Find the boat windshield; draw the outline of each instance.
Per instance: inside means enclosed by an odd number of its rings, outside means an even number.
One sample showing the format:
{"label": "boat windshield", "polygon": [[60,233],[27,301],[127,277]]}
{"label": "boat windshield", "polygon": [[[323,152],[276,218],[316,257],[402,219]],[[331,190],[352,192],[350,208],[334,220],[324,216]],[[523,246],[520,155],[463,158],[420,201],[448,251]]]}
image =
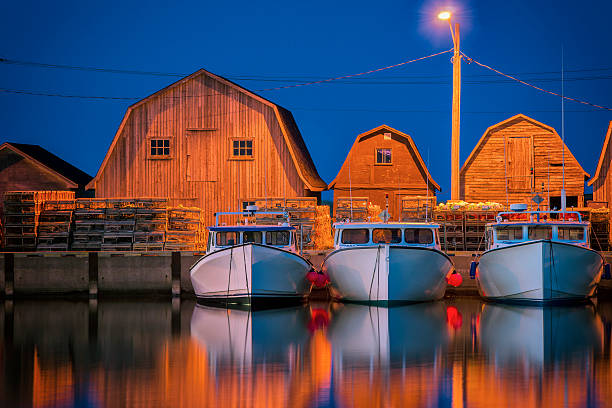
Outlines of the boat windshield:
{"label": "boat windshield", "polygon": [[584,241],[584,227],[580,227],[558,226],[558,240],[577,241]]}
{"label": "boat windshield", "polygon": [[405,242],[409,244],[429,244],[433,243],[433,233],[431,229],[419,228],[405,228]]}
{"label": "boat windshield", "polygon": [[523,230],[522,226],[496,226],[497,238],[498,241],[519,241],[523,239]]}
{"label": "boat windshield", "polygon": [[262,242],[262,232],[260,231],[244,231],[243,234],[243,243],[256,243],[261,244]]}
{"label": "boat windshield", "polygon": [[286,230],[287,231],[266,231],[266,244],[274,246],[288,246],[290,241],[290,231]]}
{"label": "boat windshield", "polygon": [[528,226],[528,234],[529,240],[533,240],[552,239],[552,226],[543,226],[537,225],[539,226]]}
{"label": "boat windshield", "polygon": [[373,230],[372,235],[372,239],[373,243],[382,243],[386,244],[395,243],[400,243],[402,239],[401,229],[397,228],[378,228]]}
{"label": "boat windshield", "polygon": [[236,245],[240,243],[239,234],[241,234],[237,231],[217,231],[216,234],[216,246],[229,246]]}
{"label": "boat windshield", "polygon": [[350,228],[352,229],[343,229],[342,231],[341,240],[342,244],[365,244],[369,242],[369,229],[363,228],[356,229]]}

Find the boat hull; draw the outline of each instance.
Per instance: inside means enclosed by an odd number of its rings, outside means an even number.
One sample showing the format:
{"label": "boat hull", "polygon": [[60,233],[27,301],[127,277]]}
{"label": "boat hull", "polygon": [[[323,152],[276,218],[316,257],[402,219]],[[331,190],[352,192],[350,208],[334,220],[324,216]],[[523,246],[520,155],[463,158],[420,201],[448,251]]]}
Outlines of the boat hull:
{"label": "boat hull", "polygon": [[343,248],[335,251],[328,255],[324,261],[323,267],[329,276],[332,285],[341,300],[347,301],[385,304],[392,303],[428,301],[443,298],[446,287],[446,277],[452,270],[453,266],[448,256],[438,250],[431,248],[425,248],[381,245],[376,247],[361,247]]}
{"label": "boat hull", "polygon": [[223,249],[206,255],[193,265],[190,271],[192,284],[196,295],[199,300],[213,302],[218,301],[227,302],[250,303],[256,301],[278,301],[283,299],[289,301],[303,298],[307,295],[309,287],[306,276],[312,265],[302,257],[294,253],[263,245],[255,244],[244,244]]}
{"label": "boat hull", "polygon": [[601,276],[604,261],[602,256],[592,249],[548,240],[540,240],[489,250],[480,257],[477,275],[478,290],[483,299],[532,302],[546,302],[584,300],[593,295]]}

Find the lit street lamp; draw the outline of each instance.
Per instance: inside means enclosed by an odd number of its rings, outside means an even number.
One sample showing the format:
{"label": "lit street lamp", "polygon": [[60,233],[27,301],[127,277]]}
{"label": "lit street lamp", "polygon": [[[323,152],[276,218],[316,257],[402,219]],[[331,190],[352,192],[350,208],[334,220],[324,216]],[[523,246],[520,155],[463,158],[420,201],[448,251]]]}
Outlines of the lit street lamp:
{"label": "lit street lamp", "polygon": [[454,55],[452,60],[453,66],[453,86],[452,109],[452,130],[451,153],[451,200],[459,200],[459,187],[460,181],[459,177],[460,165],[459,163],[460,157],[459,153],[460,149],[460,105],[461,83],[461,63],[459,23],[455,23],[454,30],[451,21],[451,13],[448,11],[443,11],[438,14],[439,19],[448,21],[454,46]]}

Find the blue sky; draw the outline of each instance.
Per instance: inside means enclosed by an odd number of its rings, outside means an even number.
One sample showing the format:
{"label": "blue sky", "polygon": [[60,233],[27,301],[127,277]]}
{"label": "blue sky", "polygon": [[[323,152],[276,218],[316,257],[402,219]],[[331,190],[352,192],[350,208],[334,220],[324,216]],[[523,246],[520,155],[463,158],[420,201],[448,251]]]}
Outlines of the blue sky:
{"label": "blue sky", "polygon": [[[612,107],[612,48],[609,31],[610,1],[424,1],[330,2],[316,1],[306,2],[112,2],[32,1],[4,2],[0,5],[0,58],[44,63],[187,74],[202,68],[231,79],[252,90],[367,71],[446,50],[452,46],[448,25],[435,19],[438,10],[447,7],[455,11],[454,19],[461,24],[461,49],[474,59],[559,93],[562,48],[566,73],[565,95]],[[451,73],[450,53],[352,80],[258,93],[293,112],[322,178],[329,183],[334,178],[356,135],[384,123],[411,135],[442,189],[441,200],[450,197]],[[136,100],[97,100],[25,95],[0,92],[0,119],[3,141],[39,144],[94,176],[128,106]],[[465,160],[487,127],[520,112],[561,130],[561,99],[508,81],[474,64],[463,64],[461,135],[461,161]],[[143,98],[179,79],[171,76],[135,75],[46,68],[0,63],[0,88],[70,95]],[[566,143],[588,173],[593,174],[612,111],[600,110],[566,101],[565,128]],[[263,78],[267,81],[239,78]]]}

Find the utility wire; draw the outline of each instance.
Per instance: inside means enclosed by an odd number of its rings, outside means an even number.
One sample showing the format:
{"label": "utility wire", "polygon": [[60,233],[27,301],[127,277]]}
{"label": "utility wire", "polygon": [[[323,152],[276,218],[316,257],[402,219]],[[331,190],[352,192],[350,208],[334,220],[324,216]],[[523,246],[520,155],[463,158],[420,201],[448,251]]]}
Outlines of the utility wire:
{"label": "utility wire", "polygon": [[273,88],[261,89],[256,91],[268,91],[291,88],[324,83],[335,81],[337,80],[355,77],[373,73],[394,68],[405,65],[411,63],[423,60],[454,51],[450,48],[449,50],[443,51],[426,56],[407,61],[392,65],[368,71],[359,73],[321,80],[308,82],[297,84],[278,87]]}
{"label": "utility wire", "polygon": [[480,66],[488,69],[498,74],[530,87],[535,89],[564,99],[569,100],[580,103],[586,105],[610,111],[612,111],[612,108],[600,105],[595,104],[582,100],[565,96],[552,91],[547,90],[527,82],[519,79],[515,77],[504,73],[485,64],[481,63],[474,59],[469,57],[462,52],[461,53],[466,59],[468,63],[472,62]]}
{"label": "utility wire", "polygon": [[[192,73],[181,73],[154,71],[150,71],[118,69],[99,67],[92,67],[58,64],[50,64],[37,62],[16,60],[5,58],[0,58],[0,63],[11,65],[28,66],[43,68],[51,68],[95,72],[100,72],[122,74],[140,75],[170,77],[185,77]],[[238,75],[227,76],[228,79],[250,81],[285,81],[289,82],[296,81],[307,81],[327,78],[310,75],[301,76],[297,75],[284,76],[282,75],[274,75],[270,76],[262,75]],[[411,75],[409,76],[403,76],[381,77],[376,79],[429,78],[446,78],[448,75]],[[612,67],[601,67],[599,68],[589,68],[570,70],[565,70],[565,73],[594,72],[597,71],[611,71]],[[534,75],[559,74],[559,71],[532,71],[530,72],[524,72],[512,73],[512,75]],[[479,77],[487,77],[496,76],[493,74],[477,74],[475,75],[464,75],[464,78]],[[593,79],[598,79],[598,77],[593,77]],[[607,77],[602,77],[602,79],[607,79]]]}

